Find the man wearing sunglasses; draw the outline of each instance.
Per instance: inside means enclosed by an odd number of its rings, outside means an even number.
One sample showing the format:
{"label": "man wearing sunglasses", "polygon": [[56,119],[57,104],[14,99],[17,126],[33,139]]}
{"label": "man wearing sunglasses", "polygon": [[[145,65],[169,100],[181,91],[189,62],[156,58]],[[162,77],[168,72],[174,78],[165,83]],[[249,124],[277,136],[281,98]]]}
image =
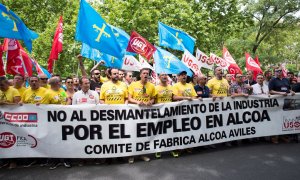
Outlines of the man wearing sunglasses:
{"label": "man wearing sunglasses", "polygon": [[40,87],[47,88],[45,89],[50,89],[51,88],[49,84],[48,83],[48,77],[44,74],[42,74],[38,76],[40,80]]}
{"label": "man wearing sunglasses", "polygon": [[[288,79],[283,77],[282,70],[281,68],[277,68],[276,70],[275,68],[275,78],[271,79],[271,80],[269,83],[269,91],[271,95],[280,95],[285,96],[289,95],[289,94],[293,96],[295,93],[295,92],[291,90],[291,87]],[[290,138],[289,135],[283,135],[279,136],[272,136],[271,139],[272,143],[277,144],[280,137],[284,142],[290,142]]]}
{"label": "man wearing sunglasses", "polygon": [[272,79],[269,83],[269,90],[271,95],[280,95],[287,96],[289,94],[293,95],[295,94],[294,91],[291,90],[291,87],[288,79],[283,77],[282,73],[282,69],[281,68],[277,68],[276,70],[275,68],[275,78]]}

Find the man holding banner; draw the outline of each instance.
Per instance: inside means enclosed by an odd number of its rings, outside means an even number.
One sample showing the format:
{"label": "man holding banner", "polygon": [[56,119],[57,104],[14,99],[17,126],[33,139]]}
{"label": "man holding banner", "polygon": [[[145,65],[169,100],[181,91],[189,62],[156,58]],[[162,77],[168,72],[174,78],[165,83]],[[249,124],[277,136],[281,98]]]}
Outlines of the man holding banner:
{"label": "man holding banner", "polygon": [[223,72],[221,67],[217,67],[215,70],[215,77],[208,81],[207,85],[209,88],[211,92],[214,101],[217,97],[220,97],[222,99],[223,97],[227,97],[229,88],[229,85],[226,79],[223,78]]}
{"label": "man holding banner", "polygon": [[[129,103],[140,105],[142,105],[151,106],[153,103],[154,105],[155,95],[155,87],[152,83],[148,82],[148,78],[149,76],[150,70],[146,68],[144,68],[140,70],[140,76],[141,80],[136,82],[131,83],[129,87],[128,88],[128,99]],[[141,159],[147,162],[150,161],[150,158],[146,156],[141,156]],[[134,157],[130,157],[127,162],[131,164],[134,163]]]}

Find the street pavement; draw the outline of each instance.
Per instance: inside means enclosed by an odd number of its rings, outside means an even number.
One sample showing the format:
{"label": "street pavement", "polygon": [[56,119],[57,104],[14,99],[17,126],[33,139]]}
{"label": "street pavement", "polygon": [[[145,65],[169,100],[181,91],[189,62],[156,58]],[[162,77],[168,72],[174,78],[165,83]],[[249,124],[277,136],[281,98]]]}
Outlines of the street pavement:
{"label": "street pavement", "polygon": [[243,144],[238,146],[226,147],[221,144],[217,145],[217,149],[194,148],[192,154],[184,154],[178,158],[171,157],[169,153],[163,153],[162,158],[157,160],[151,155],[152,161],[148,162],[143,162],[137,159],[134,164],[128,164],[124,162],[119,162],[115,160],[111,165],[106,164],[96,165],[91,162],[81,167],[75,164],[72,168],[66,168],[62,166],[54,170],[49,170],[49,167],[41,167],[37,165],[28,168],[18,167],[15,169],[0,169],[0,180],[16,179],[21,180],[33,180],[31,179],[44,180],[63,179],[68,180],[91,179],[100,179],[111,180],[115,179],[122,180],[154,180],[158,179],[167,180],[187,180],[191,179],[204,180],[259,180],[300,180],[300,143],[289,143],[271,144],[267,142],[259,142],[261,143]]}

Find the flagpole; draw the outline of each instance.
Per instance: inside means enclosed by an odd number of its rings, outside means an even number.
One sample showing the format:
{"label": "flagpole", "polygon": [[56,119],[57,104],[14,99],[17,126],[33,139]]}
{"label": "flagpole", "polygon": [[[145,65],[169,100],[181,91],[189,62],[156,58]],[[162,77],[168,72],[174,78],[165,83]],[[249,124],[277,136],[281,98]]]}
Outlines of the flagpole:
{"label": "flagpole", "polygon": [[53,66],[52,74],[54,74],[55,67],[55,63],[56,59],[55,61],[54,59]]}

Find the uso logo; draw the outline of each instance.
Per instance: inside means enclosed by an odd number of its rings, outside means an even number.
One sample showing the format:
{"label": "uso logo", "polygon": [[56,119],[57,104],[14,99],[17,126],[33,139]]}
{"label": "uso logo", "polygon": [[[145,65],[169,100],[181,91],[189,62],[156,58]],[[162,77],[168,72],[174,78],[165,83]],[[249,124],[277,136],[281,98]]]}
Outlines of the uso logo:
{"label": "uso logo", "polygon": [[9,132],[4,132],[0,134],[0,148],[9,148],[13,146],[16,142],[16,136],[13,134]]}
{"label": "uso logo", "polygon": [[133,50],[140,54],[142,54],[146,53],[147,49],[147,47],[146,49],[147,45],[146,43],[142,38],[138,37],[134,37],[130,42],[130,45]]}
{"label": "uso logo", "polygon": [[38,121],[37,117],[37,113],[15,113],[5,112],[4,115],[4,119],[7,121],[11,122],[15,122],[32,123],[36,123]]}

